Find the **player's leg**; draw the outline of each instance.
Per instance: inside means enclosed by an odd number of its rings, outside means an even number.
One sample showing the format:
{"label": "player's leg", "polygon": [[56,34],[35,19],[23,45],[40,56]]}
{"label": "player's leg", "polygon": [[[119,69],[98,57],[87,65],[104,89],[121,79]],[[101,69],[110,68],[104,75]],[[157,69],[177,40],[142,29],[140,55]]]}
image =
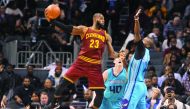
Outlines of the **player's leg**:
{"label": "player's leg", "polygon": [[94,89],[94,90],[96,94],[96,96],[94,100],[94,105],[91,107],[94,109],[99,109],[99,107],[100,107],[102,102],[104,89]]}
{"label": "player's leg", "polygon": [[[112,103],[104,97],[102,101],[101,105],[99,109],[112,109]],[[114,107],[114,109],[115,109],[115,108]]]}
{"label": "player's leg", "polygon": [[70,86],[73,85],[76,80],[81,77],[83,73],[82,74],[80,70],[78,70],[74,65],[70,67],[66,73],[63,78],[60,82],[60,83],[56,88],[54,95],[54,99],[52,101],[52,107],[56,107],[53,105],[56,105],[60,103],[60,99],[62,98],[62,95],[65,89],[66,89]]}
{"label": "player's leg", "polygon": [[88,79],[89,89],[95,91],[96,94],[94,102],[93,109],[98,109],[100,106],[101,105],[104,93],[104,84],[102,75],[101,70],[101,68],[97,68],[97,70],[95,70],[89,71],[87,75]]}
{"label": "player's leg", "polygon": [[147,89],[144,83],[141,85],[142,89],[141,87],[142,96],[137,105],[137,108],[135,109],[146,109],[146,97]]}
{"label": "player's leg", "polygon": [[139,99],[138,95],[135,95],[134,93],[130,96],[132,97],[128,100],[128,104],[127,105],[122,107],[122,109],[136,109]]}
{"label": "player's leg", "polygon": [[122,109],[136,109],[137,105],[139,101],[145,94],[144,84],[141,83],[143,82],[136,82],[132,84],[131,82],[127,87],[128,89],[125,90],[127,91],[125,95],[124,100],[122,100]]}
{"label": "player's leg", "polygon": [[135,85],[135,81],[133,84],[132,82],[129,84],[127,84],[124,94],[124,98],[122,99],[121,104],[122,109],[135,109],[137,104],[138,98],[139,97],[134,94],[135,92],[135,88],[136,90]]}
{"label": "player's leg", "polygon": [[146,101],[145,97],[142,97],[139,102],[138,101],[137,108],[135,109],[146,109]]}

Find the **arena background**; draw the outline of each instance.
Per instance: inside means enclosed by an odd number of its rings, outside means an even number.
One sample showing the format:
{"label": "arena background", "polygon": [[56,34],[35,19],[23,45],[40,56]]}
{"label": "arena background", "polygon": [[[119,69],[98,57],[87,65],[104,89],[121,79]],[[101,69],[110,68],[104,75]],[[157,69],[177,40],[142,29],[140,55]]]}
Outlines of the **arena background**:
{"label": "arena background", "polygon": [[[134,51],[133,47],[135,46],[131,40],[133,36],[133,16],[138,8],[142,8],[144,10],[140,16],[141,34],[144,38],[147,36],[153,38],[156,48],[157,49],[151,51],[151,61],[147,72],[154,72],[160,78],[164,73],[165,66],[167,65],[171,66],[174,72],[179,74],[183,78],[187,65],[189,65],[190,59],[190,0],[0,0],[0,48],[1,54],[0,56],[2,60],[8,60],[3,62],[4,66],[8,66],[8,63],[14,65],[14,71],[22,77],[28,73],[25,66],[30,65],[34,66],[34,74],[43,82],[48,76],[49,70],[45,69],[48,65],[56,62],[57,58],[63,62],[63,67],[68,68],[75,59],[80,48],[80,38],[75,38],[69,34],[54,31],[44,17],[44,10],[49,4],[58,3],[63,13],[59,20],[66,24],[91,26],[92,22],[92,15],[97,12],[100,12],[104,14],[106,21],[106,27],[113,40],[113,44],[115,51],[119,51],[121,48],[128,51],[128,56]],[[83,96],[83,85],[87,86],[87,82],[85,78],[81,78],[76,84],[77,88],[77,97],[73,100],[75,104],[80,105],[77,109],[86,107],[86,102]],[[104,70],[113,66],[113,60],[109,58],[106,50],[104,57],[102,66]],[[167,44],[170,43],[169,35],[174,35],[177,41],[176,45],[177,49],[170,48]],[[190,101],[183,102],[186,103],[190,103]],[[145,76],[149,77],[152,75],[147,75]],[[181,78],[180,83],[183,83]],[[178,23],[175,26],[174,23]],[[168,43],[165,43],[167,39]],[[126,57],[128,63],[128,57],[127,58]]]}

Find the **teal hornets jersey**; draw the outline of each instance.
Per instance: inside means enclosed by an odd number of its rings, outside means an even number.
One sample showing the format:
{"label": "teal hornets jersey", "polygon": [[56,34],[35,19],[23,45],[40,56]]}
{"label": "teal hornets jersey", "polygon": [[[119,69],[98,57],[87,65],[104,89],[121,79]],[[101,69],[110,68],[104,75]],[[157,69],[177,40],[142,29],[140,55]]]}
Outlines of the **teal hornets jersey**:
{"label": "teal hornets jersey", "polygon": [[143,58],[143,59],[136,60],[134,57],[134,53],[130,61],[128,69],[128,81],[131,82],[139,81],[140,82],[144,82],[144,76],[147,70],[149,61],[150,61],[150,56],[149,51],[146,47],[145,50],[145,54]]}
{"label": "teal hornets jersey", "polygon": [[[146,89],[146,86],[144,85],[144,76],[147,70],[148,64],[150,60],[149,50],[146,47],[145,50],[145,54],[143,58],[138,60],[137,61],[134,57],[134,53],[130,61],[128,68],[128,83],[126,87],[125,92],[124,98],[128,100],[130,100],[131,96],[131,95],[134,91],[138,91],[137,92],[142,90],[144,90],[140,88],[142,87],[143,88],[142,86],[145,86],[144,88]],[[138,88],[135,88],[136,87]]]}
{"label": "teal hornets jersey", "polygon": [[104,97],[109,100],[112,101],[116,101],[120,100],[119,101],[123,98],[124,92],[126,86],[127,80],[127,74],[125,68],[123,68],[123,69],[116,77],[113,72],[113,68],[109,68],[111,69],[108,69],[108,76],[106,81],[105,82],[105,86],[106,88],[104,92]]}

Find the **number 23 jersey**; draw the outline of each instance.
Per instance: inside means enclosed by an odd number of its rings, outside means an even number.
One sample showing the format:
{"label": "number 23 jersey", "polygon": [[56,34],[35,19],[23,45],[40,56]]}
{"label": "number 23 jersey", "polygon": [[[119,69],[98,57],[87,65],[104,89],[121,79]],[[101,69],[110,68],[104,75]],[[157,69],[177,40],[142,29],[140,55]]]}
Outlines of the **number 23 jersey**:
{"label": "number 23 jersey", "polygon": [[82,44],[81,49],[79,53],[79,58],[83,60],[84,61],[95,64],[100,64],[101,58],[102,60],[102,55],[104,51],[107,39],[106,35],[106,31],[104,30],[95,30],[91,28],[88,28],[87,32],[83,35],[81,39],[82,39]]}

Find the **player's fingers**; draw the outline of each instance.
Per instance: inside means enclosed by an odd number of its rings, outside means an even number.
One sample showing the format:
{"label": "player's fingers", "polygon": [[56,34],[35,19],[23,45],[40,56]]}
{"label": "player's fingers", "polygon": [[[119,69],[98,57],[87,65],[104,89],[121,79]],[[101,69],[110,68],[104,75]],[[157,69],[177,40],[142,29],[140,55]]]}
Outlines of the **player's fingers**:
{"label": "player's fingers", "polygon": [[49,18],[47,9],[45,9],[44,13],[45,17],[49,23],[50,19],[51,18]]}
{"label": "player's fingers", "polygon": [[45,9],[44,13],[47,18],[48,15],[48,11],[46,10]]}
{"label": "player's fingers", "polygon": [[141,9],[138,9],[138,10],[135,16],[139,16],[140,12],[141,14]]}

